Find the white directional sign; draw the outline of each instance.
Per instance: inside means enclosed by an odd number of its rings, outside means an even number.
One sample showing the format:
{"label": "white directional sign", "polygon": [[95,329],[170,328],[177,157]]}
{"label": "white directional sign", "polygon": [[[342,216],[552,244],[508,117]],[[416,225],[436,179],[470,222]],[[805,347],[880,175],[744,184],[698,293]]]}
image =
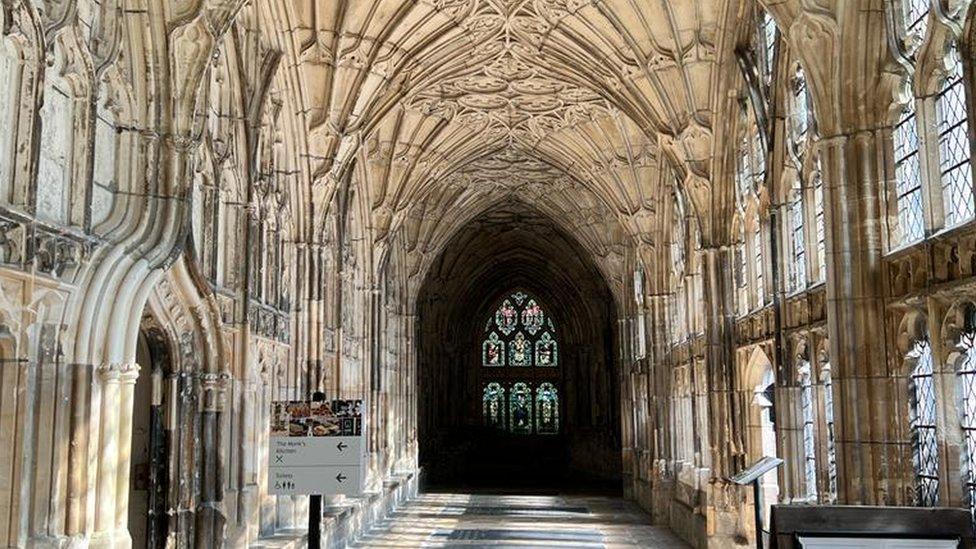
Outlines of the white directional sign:
{"label": "white directional sign", "polygon": [[269,443],[268,493],[275,495],[298,495],[305,494],[336,495],[341,494],[354,496],[363,494],[365,483],[365,447],[362,435],[361,401],[335,401],[310,403],[298,401],[272,403],[272,434]]}

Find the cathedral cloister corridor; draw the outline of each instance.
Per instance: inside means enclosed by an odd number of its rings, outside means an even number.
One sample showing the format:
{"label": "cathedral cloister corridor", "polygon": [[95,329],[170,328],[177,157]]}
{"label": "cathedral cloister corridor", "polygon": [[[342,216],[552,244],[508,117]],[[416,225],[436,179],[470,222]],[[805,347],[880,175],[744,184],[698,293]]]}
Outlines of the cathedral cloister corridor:
{"label": "cathedral cloister corridor", "polygon": [[0,548],[114,549],[482,546],[780,548],[927,546],[972,547],[976,507],[976,135],[976,8],[972,0],[0,0]]}

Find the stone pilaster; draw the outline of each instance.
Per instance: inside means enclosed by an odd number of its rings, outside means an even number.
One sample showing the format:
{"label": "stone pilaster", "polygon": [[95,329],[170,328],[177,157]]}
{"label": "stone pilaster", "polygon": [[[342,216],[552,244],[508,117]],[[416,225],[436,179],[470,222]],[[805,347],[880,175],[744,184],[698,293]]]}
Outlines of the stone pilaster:
{"label": "stone pilaster", "polygon": [[823,160],[827,268],[827,312],[834,391],[838,469],[838,503],[880,505],[890,502],[883,486],[885,476],[886,426],[892,416],[904,414],[891,406],[904,405],[903,401],[892,403],[885,397],[887,352],[885,342],[882,263],[884,227],[883,221],[885,181],[883,167],[884,138],[881,130],[866,130],[822,140],[821,148]]}

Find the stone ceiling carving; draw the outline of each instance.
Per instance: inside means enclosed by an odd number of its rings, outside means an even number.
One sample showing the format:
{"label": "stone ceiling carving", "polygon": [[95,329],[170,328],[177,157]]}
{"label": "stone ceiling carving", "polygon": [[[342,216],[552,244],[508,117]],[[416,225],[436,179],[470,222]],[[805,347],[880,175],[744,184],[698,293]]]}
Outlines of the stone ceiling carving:
{"label": "stone ceiling carving", "polygon": [[597,92],[556,77],[546,66],[546,60],[538,50],[552,24],[536,12],[537,6],[554,15],[556,6],[528,0],[489,0],[478,2],[450,2],[454,9],[441,8],[455,14],[468,13],[460,24],[480,44],[472,54],[478,60],[469,71],[436,82],[415,92],[408,100],[408,106],[430,114],[438,114],[478,130],[486,140],[499,140],[530,146],[554,132],[608,112],[607,102]]}

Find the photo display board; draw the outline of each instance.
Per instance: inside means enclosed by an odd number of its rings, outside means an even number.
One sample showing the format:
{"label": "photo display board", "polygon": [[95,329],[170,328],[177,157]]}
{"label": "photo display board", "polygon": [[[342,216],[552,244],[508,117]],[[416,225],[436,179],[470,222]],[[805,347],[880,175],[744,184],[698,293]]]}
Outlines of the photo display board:
{"label": "photo display board", "polygon": [[362,495],[365,483],[366,447],[363,438],[363,400],[293,401],[276,401],[272,403],[269,453],[268,490],[271,495]]}

